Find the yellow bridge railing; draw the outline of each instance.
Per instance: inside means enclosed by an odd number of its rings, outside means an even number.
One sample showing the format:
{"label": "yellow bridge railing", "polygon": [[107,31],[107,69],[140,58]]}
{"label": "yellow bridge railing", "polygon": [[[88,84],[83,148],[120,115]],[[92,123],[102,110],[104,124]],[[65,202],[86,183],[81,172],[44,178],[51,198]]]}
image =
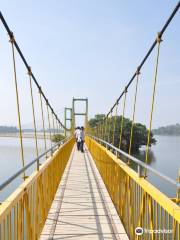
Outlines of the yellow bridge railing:
{"label": "yellow bridge railing", "polygon": [[[86,137],[86,143],[93,157],[97,167],[101,175],[109,193],[128,235],[131,240],[138,239],[167,239],[180,240],[180,207],[146,180],[128,166],[109,150],[90,137]],[[135,228],[140,227],[144,230],[143,237],[135,234]],[[159,231],[158,234],[153,230]]]}
{"label": "yellow bridge railing", "polygon": [[71,153],[74,144],[74,140],[72,138],[65,143],[56,150],[52,156],[40,166],[39,171],[36,171],[21,184],[9,198],[0,205],[0,240],[23,240],[25,239],[30,240],[38,239],[43,227],[49,210],[55,195],[58,186],[65,168],[67,162]]}

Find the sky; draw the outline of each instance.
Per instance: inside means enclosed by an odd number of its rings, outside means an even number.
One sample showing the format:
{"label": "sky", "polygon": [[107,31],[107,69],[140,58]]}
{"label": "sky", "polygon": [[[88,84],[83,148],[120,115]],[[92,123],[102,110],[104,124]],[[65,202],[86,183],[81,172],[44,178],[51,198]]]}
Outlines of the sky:
{"label": "sky", "polygon": [[[173,0],[153,0],[149,1],[141,0],[134,1],[130,0],[59,0],[25,0],[1,0],[1,10],[32,70],[53,108],[63,122],[64,118],[64,107],[72,107],[72,97],[89,98],[89,119],[98,113],[107,113],[130,79],[168,17],[177,3]],[[165,33],[161,44],[155,104],[153,119],[153,128],[161,126],[180,122],[180,93],[180,52],[179,48],[180,38],[180,13],[178,12]],[[0,24],[0,106],[1,112],[0,125],[17,125],[17,113],[15,91],[13,79],[13,71],[11,49],[7,34],[1,22]],[[135,121],[145,123],[148,127],[152,95],[152,84],[154,76],[155,60],[157,49],[155,49],[141,71],[139,83]],[[29,90],[29,82],[26,70],[16,53],[17,74],[22,122],[23,126],[32,126],[32,114]],[[132,119],[132,111],[135,85],[133,83],[128,92],[127,97],[125,116]],[[33,85],[37,123],[41,125],[40,106],[37,90]],[[84,105],[76,104],[76,111],[84,111]],[[117,113],[122,114],[122,100]],[[78,119],[78,124],[82,124],[82,119]]]}

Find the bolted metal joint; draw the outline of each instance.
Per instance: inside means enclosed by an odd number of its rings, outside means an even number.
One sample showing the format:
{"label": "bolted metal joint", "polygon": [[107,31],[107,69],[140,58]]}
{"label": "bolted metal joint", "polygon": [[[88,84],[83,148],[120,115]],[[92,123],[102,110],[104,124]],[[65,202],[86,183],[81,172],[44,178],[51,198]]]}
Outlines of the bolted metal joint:
{"label": "bolted metal joint", "polygon": [[40,86],[39,89],[38,89],[40,94],[42,94],[42,90]]}
{"label": "bolted metal joint", "polygon": [[137,67],[136,75],[139,75],[140,73],[140,66]]}
{"label": "bolted metal joint", "polygon": [[162,36],[161,32],[158,32],[157,35],[157,43],[159,43],[163,41],[161,37],[162,37]]}
{"label": "bolted metal joint", "polygon": [[26,73],[30,76],[32,76],[32,73],[31,68],[32,67],[28,66],[28,73]]}
{"label": "bolted metal joint", "polygon": [[128,91],[127,86],[125,86],[124,93],[127,93]]}
{"label": "bolted metal joint", "polygon": [[9,33],[10,40],[9,38],[9,42],[14,43],[15,41],[14,35],[12,31]]}

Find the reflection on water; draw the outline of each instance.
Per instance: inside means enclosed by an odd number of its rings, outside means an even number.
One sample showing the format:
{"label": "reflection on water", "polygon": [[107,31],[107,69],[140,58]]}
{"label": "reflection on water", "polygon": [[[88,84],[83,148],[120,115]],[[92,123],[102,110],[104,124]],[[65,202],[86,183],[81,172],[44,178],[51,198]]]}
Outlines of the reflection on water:
{"label": "reflection on water", "polygon": [[[178,179],[178,170],[180,166],[180,137],[178,136],[155,136],[157,143],[151,147],[149,154],[148,164],[160,172],[173,179],[176,180]],[[176,193],[176,189],[170,184],[151,173],[148,173],[148,179],[156,186],[162,191],[167,194],[171,197],[174,197]],[[142,148],[138,154],[136,156],[139,160],[145,161],[145,148]]]}
{"label": "reflection on water", "polygon": [[[178,172],[180,165],[180,136],[155,136],[155,137],[157,141],[156,145],[154,145],[149,149],[149,153],[148,164],[152,167],[160,172],[176,181],[178,180]],[[170,197],[175,197],[176,195],[176,187],[165,180],[148,171],[147,174],[147,179],[155,186],[161,191],[163,192]],[[146,147],[142,147],[139,152],[133,155],[133,156],[142,161],[145,162],[146,156]],[[130,167],[137,171],[137,164],[131,161],[130,162]],[[127,163],[128,161],[127,157],[126,157],[121,154],[120,155],[120,159],[125,162]],[[144,172],[143,170],[142,174],[142,176]]]}
{"label": "reflection on water", "polygon": [[[146,150],[144,149],[142,149],[138,152],[140,153],[135,154],[134,156],[140,160],[144,162],[145,162],[146,156]],[[151,165],[156,161],[156,158],[154,153],[150,148],[148,158],[148,164]]]}

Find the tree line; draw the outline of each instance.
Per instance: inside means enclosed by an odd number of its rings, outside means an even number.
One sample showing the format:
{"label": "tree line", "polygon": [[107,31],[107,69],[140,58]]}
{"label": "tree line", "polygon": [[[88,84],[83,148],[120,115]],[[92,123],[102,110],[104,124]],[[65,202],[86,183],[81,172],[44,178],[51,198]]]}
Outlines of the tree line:
{"label": "tree line", "polygon": [[[106,129],[106,132],[104,129],[104,133],[102,137],[107,141],[107,139],[110,143],[114,143],[114,146],[119,147],[120,137],[121,128],[122,116],[117,116],[116,120],[116,124],[115,131],[114,130],[114,126],[115,118],[114,116],[110,118],[109,117]],[[133,131],[132,142],[131,152],[138,152],[141,147],[146,145],[147,143],[148,134],[148,130],[145,125],[144,125],[140,123],[134,123]],[[130,143],[130,138],[132,122],[130,119],[124,117],[123,124],[122,138],[121,145],[121,149],[127,152],[128,152]],[[96,114],[95,117],[89,120],[89,126],[93,134],[95,134],[94,130],[93,129],[97,126],[99,122],[101,122],[105,115],[103,114]],[[156,139],[154,137],[152,131],[150,134],[150,142],[149,146],[150,146],[156,143]]]}
{"label": "tree line", "polygon": [[179,136],[180,134],[180,124],[176,123],[178,124],[173,125],[169,125],[161,127],[158,128],[153,130],[153,133],[156,135],[166,135],[175,136]]}
{"label": "tree line", "polygon": [[0,126],[0,133],[15,133],[19,132],[18,128],[17,127],[9,126]]}

